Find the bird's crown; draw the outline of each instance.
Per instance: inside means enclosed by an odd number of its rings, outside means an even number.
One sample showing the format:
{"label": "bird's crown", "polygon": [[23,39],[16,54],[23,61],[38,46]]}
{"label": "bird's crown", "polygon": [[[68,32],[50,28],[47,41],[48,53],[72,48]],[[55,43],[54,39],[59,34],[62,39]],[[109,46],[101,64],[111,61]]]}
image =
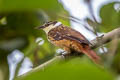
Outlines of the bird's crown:
{"label": "bird's crown", "polygon": [[41,26],[36,28],[39,29],[43,29],[50,26],[51,25],[57,26],[61,25],[61,22],[55,21],[48,21],[50,22],[46,22]]}

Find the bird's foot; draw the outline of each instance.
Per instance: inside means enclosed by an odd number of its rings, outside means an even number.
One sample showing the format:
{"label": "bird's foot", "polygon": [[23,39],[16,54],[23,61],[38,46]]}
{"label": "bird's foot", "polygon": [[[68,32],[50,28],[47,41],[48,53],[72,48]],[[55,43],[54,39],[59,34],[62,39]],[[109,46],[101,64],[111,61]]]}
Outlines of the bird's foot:
{"label": "bird's foot", "polygon": [[64,58],[70,55],[69,54],[67,51],[66,51],[62,49],[58,49],[57,52],[58,53],[54,55],[57,56],[63,56]]}

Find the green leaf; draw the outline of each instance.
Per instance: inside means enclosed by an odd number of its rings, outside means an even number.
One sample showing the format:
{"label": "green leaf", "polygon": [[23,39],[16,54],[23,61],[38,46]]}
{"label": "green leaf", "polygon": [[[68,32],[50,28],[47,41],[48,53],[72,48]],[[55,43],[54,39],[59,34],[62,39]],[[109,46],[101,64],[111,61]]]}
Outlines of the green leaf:
{"label": "green leaf", "polygon": [[120,19],[120,11],[115,10],[114,6],[116,5],[114,4],[120,4],[120,2],[114,2],[107,4],[103,6],[102,7],[100,10],[100,16],[102,20],[100,29],[105,32],[107,32],[113,30],[115,28],[119,27],[120,25],[120,21],[119,23]]}
{"label": "green leaf", "polygon": [[[2,40],[8,40],[8,43],[11,39],[11,42],[14,38],[21,37],[26,39],[27,40],[23,42],[26,44],[22,46],[22,49],[20,45],[18,45],[14,47],[12,47],[13,45],[14,44],[10,45],[12,44],[9,45],[4,42],[4,45],[6,45],[10,46],[10,48],[13,48],[9,51],[11,51],[15,49],[20,49],[25,52],[28,53],[34,53],[34,50],[29,47],[29,44],[31,44],[28,40],[29,37],[33,36],[34,41],[33,41],[32,45],[36,45],[35,40],[38,36],[43,38],[45,41],[44,45],[41,46],[39,51],[38,54],[39,55],[43,54],[42,58],[46,56],[53,56],[53,53],[55,53],[56,48],[53,47],[53,45],[49,45],[51,44],[47,41],[45,33],[44,34],[42,30],[37,30],[34,28],[41,25],[46,21],[53,20],[57,20],[59,19],[58,15],[62,13],[60,12],[65,12],[67,13],[62,6],[57,0],[45,0],[47,1],[42,0],[32,1],[34,0],[25,1],[21,0],[17,2],[14,0],[9,1],[9,0],[4,1],[0,0],[3,3],[0,3],[1,12],[0,17],[3,14],[3,19],[5,16],[5,20],[3,20],[1,19],[0,28],[0,44]],[[6,47],[0,50],[1,51],[0,54],[3,53],[3,54],[8,52],[7,50],[3,52],[6,48]],[[38,9],[34,6],[40,4],[38,10],[34,10],[36,9]],[[2,23],[3,21],[5,22],[6,20],[6,24],[4,25],[2,25]],[[63,22],[65,22],[65,23],[69,22],[68,20]],[[17,5],[14,9],[12,6],[14,6]],[[15,42],[19,43],[19,41],[17,41]],[[28,6],[30,4],[31,6],[32,7]],[[21,6],[21,5],[25,5],[26,6]],[[6,8],[2,10],[2,8]],[[7,3],[9,5],[6,5]],[[9,3],[12,2],[14,3]],[[1,44],[0,47],[1,49]],[[33,51],[33,52],[29,52],[32,51]],[[5,5],[3,5],[4,3]],[[4,13],[2,12],[6,12]],[[26,3],[27,1],[27,4]],[[41,62],[41,59],[40,60]]]}
{"label": "green leaf", "polygon": [[58,2],[57,0],[0,0],[0,11],[4,12],[13,11],[19,11],[24,10],[24,11],[28,10],[26,11],[37,9],[49,10],[56,11],[54,10],[59,10],[60,6],[61,6]]}
{"label": "green leaf", "polygon": [[69,61],[64,62],[62,63],[54,64],[48,67],[44,67],[46,68],[43,70],[39,70],[36,72],[34,72],[26,76],[22,75],[24,76],[17,79],[15,80],[113,80],[113,76],[111,76],[111,74],[103,69],[99,68],[96,66],[90,63],[90,62],[83,59],[78,58],[74,58],[76,59],[73,59]]}

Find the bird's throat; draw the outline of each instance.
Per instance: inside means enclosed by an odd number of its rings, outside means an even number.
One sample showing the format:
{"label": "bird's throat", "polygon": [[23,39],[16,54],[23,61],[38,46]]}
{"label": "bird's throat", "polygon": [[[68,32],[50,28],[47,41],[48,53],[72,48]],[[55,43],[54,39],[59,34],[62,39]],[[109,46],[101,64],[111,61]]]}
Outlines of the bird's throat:
{"label": "bird's throat", "polygon": [[47,35],[48,33],[51,29],[52,29],[56,27],[57,26],[51,25],[43,29],[46,33]]}

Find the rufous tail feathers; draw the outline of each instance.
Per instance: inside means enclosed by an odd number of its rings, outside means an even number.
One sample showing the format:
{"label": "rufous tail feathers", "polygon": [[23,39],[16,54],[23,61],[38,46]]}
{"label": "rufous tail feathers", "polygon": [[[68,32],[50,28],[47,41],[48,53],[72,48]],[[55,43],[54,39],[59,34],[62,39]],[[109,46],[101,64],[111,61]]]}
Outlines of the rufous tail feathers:
{"label": "rufous tail feathers", "polygon": [[84,48],[83,47],[82,52],[85,54],[97,64],[101,64],[101,58],[88,46]]}

